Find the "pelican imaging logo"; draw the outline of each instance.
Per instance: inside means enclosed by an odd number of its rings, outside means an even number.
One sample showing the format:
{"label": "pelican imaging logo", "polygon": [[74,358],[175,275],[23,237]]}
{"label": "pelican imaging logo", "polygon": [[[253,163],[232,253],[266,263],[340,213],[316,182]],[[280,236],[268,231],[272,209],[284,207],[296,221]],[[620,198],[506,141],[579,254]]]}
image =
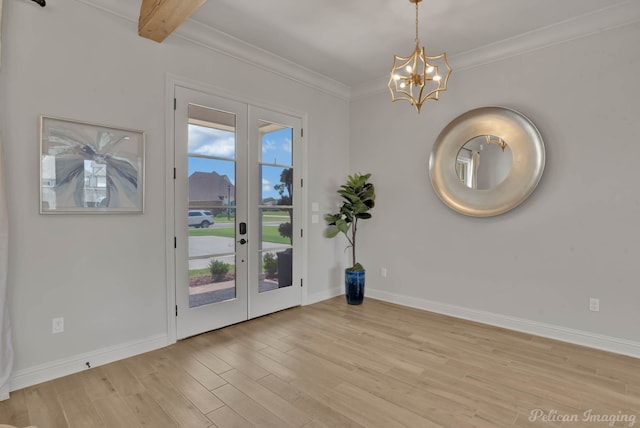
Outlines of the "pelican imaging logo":
{"label": "pelican imaging logo", "polygon": [[636,420],[636,415],[624,413],[621,410],[616,413],[599,413],[590,408],[582,413],[562,413],[555,409],[546,411],[542,409],[533,409],[528,418],[530,422],[534,422],[538,421],[545,422],[578,423],[600,423],[610,426],[623,426],[634,427]]}

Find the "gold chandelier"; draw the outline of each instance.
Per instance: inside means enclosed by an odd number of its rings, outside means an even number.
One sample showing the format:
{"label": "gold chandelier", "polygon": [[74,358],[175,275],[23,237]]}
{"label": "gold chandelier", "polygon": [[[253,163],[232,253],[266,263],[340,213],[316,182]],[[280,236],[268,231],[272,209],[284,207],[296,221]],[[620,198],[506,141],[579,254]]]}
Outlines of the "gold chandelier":
{"label": "gold chandelier", "polygon": [[507,145],[505,141],[502,138],[489,135],[485,135],[485,139],[487,144],[494,144],[500,147],[504,153],[504,151]]}
{"label": "gold chandelier", "polygon": [[[416,22],[415,49],[409,57],[402,57],[395,55],[388,85],[393,101],[406,100],[416,107],[419,114],[423,102],[429,99],[438,100],[440,91],[447,90],[447,83],[451,70],[446,58],[446,52],[436,56],[425,56],[425,47],[419,48],[418,27],[418,3],[423,0],[408,0],[416,5]],[[446,70],[446,75],[441,74]]]}

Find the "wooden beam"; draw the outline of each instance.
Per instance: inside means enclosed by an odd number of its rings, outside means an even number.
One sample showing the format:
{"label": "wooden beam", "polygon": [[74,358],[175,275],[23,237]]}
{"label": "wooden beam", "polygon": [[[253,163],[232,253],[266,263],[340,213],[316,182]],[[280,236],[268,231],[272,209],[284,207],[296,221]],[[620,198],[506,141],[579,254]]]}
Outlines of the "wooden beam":
{"label": "wooden beam", "polygon": [[138,28],[138,35],[158,42],[161,42],[175,30],[180,25],[185,21],[201,6],[207,1],[205,0],[142,0]]}

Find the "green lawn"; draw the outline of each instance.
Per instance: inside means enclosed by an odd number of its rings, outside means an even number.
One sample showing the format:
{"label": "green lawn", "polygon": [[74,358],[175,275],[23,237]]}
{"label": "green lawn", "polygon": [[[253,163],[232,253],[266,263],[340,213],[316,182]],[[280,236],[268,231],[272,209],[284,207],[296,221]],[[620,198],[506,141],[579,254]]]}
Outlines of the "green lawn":
{"label": "green lawn", "polygon": [[[197,269],[189,270],[189,278],[204,276],[210,276],[211,274],[210,269],[208,268],[203,268],[201,269]],[[235,275],[235,267],[234,265],[230,265],[228,273],[229,274]]]}
{"label": "green lawn", "polygon": [[215,215],[214,219],[215,223],[231,223],[235,222],[235,215],[233,214],[229,216],[229,219],[225,213],[221,213],[216,215]]}
{"label": "green lawn", "polygon": [[[270,221],[289,221],[290,219],[289,214],[285,211],[278,210],[276,211],[263,211],[263,219]],[[235,223],[235,213],[233,213],[229,216],[225,213],[218,213],[214,218],[215,223]]]}
{"label": "green lawn", "polygon": [[189,270],[189,278],[202,276],[209,275],[210,275],[210,269],[206,268],[202,268],[204,269],[197,269]]}
{"label": "green lawn", "polygon": [[[223,228],[190,229],[189,230],[189,236],[218,236],[222,237],[235,238],[233,227],[225,227]],[[290,244],[289,238],[282,237],[278,231],[278,226],[265,226],[262,228],[263,234],[263,241],[278,244]]]}

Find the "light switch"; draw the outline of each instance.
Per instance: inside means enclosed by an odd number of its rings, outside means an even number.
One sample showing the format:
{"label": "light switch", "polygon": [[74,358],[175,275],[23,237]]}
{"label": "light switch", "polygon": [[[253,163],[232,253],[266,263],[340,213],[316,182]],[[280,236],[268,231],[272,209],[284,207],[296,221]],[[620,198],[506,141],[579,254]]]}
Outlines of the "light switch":
{"label": "light switch", "polygon": [[317,214],[313,214],[311,217],[312,224],[313,223],[318,223],[319,221],[319,216]]}

